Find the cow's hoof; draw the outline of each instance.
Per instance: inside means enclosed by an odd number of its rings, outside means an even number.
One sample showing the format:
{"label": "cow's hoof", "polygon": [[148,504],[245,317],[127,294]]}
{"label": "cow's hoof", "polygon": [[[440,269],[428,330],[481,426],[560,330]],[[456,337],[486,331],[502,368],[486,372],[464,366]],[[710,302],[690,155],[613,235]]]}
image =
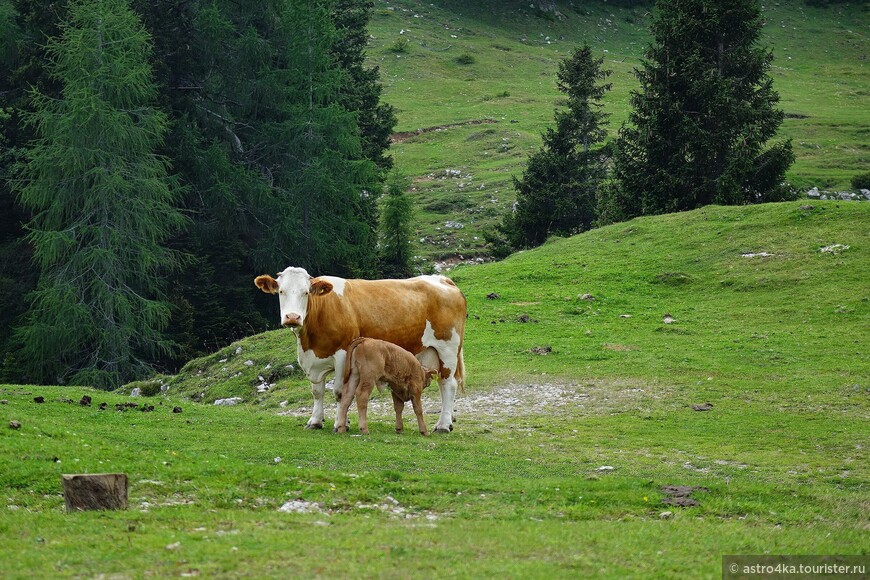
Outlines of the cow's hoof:
{"label": "cow's hoof", "polygon": [[435,433],[440,433],[445,434],[450,433],[450,429],[436,428],[435,431]]}
{"label": "cow's hoof", "polygon": [[323,429],[323,424],[321,423],[308,423],[310,424],[306,424],[305,429],[316,430]]}

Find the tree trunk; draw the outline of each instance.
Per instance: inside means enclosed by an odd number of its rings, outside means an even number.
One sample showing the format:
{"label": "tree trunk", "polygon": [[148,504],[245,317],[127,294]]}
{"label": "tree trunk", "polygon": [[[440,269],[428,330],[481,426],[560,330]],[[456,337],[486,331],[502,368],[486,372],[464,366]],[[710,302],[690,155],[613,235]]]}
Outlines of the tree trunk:
{"label": "tree trunk", "polygon": [[67,512],[90,510],[122,510],[127,508],[128,492],[128,478],[126,474],[63,474],[62,479],[62,486]]}

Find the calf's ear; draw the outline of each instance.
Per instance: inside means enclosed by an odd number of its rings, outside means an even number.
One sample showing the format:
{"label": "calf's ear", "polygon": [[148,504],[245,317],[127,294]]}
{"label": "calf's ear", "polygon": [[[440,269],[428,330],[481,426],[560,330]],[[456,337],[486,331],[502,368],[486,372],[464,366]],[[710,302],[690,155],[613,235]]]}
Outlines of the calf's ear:
{"label": "calf's ear", "polygon": [[434,379],[438,377],[439,373],[438,369],[432,369],[425,366],[422,366],[424,374],[424,378],[427,383]]}
{"label": "calf's ear", "polygon": [[325,280],[316,280],[312,282],[310,289],[310,294],[315,295],[325,295],[333,290],[333,285],[329,282]]}
{"label": "calf's ear", "polygon": [[262,275],[255,278],[254,282],[256,286],[266,293],[276,294],[278,291],[278,285],[277,280],[268,275]]}

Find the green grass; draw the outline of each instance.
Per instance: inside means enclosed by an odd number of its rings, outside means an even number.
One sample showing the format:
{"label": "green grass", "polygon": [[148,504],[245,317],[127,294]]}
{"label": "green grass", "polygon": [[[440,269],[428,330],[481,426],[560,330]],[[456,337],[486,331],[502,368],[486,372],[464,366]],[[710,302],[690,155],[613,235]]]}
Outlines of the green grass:
{"label": "green grass", "polygon": [[[638,87],[631,70],[639,66],[642,51],[649,41],[645,6],[629,9],[600,2],[574,3],[576,10],[559,3],[566,19],[559,21],[542,17],[524,1],[503,2],[497,11],[484,2],[419,3],[408,0],[394,0],[378,3],[370,28],[369,62],[380,67],[385,100],[396,107],[400,132],[450,125],[442,131],[425,133],[395,143],[391,151],[397,166],[414,179],[418,211],[417,252],[428,259],[486,256],[482,233],[498,221],[515,200],[511,177],[520,177],[528,156],[540,146],[540,135],[553,120],[553,111],[560,96],[556,88],[557,65],[574,47],[587,41],[612,74],[613,90],[605,97],[606,111],[611,114],[610,137],[614,137],[629,113],[629,93]],[[792,139],[797,160],[786,177],[800,188],[848,189],[851,177],[867,169],[870,119],[867,88],[870,84],[866,56],[870,50],[870,13],[866,4],[856,2],[823,9],[809,7],[801,0],[763,3],[766,21],[762,43],[772,48],[775,58],[771,72],[786,118],[778,137]],[[462,178],[442,178],[446,169],[461,170]],[[465,224],[460,231],[443,227],[449,219]],[[401,37],[406,50],[399,55],[390,48]],[[492,121],[487,126],[461,124],[476,120]],[[471,64],[456,63],[463,57],[472,57]],[[466,201],[460,205],[451,201],[458,197]]]}
{"label": "green grass", "polygon": [[[159,378],[170,387],[166,393],[134,400],[156,406],[152,413],[113,410],[129,397],[76,388],[0,386],[0,413],[0,564],[4,577],[125,575],[320,576],[351,572],[354,576],[400,578],[423,574],[465,577],[720,577],[722,554],[870,554],[870,431],[870,358],[864,348],[870,335],[870,297],[868,293],[870,204],[817,202],[806,210],[798,203],[706,208],[688,213],[638,219],[547,244],[498,263],[458,268],[453,276],[470,301],[465,358],[469,374],[468,394],[460,399],[456,431],[446,436],[395,435],[384,395],[370,417],[370,437],[303,430],[311,400],[306,383],[295,369],[295,344],[286,330],[256,335],[190,364],[177,376]],[[131,475],[130,508],[125,512],[64,514],[60,474],[117,471]],[[701,505],[683,508],[664,505],[663,485],[705,486],[710,491],[693,493]],[[278,508],[290,499],[317,503],[315,513],[281,513]],[[429,388],[423,399],[430,425],[437,407],[437,389]],[[201,404],[231,395],[246,400],[235,408]],[[259,375],[276,383],[271,392],[256,394]],[[850,246],[838,255],[819,251],[832,243]],[[86,392],[95,399],[92,408],[75,403]],[[697,412],[690,405],[711,402],[711,411]],[[537,346],[551,346],[550,355],[530,353]],[[767,257],[741,257],[749,252],[774,254]]]}

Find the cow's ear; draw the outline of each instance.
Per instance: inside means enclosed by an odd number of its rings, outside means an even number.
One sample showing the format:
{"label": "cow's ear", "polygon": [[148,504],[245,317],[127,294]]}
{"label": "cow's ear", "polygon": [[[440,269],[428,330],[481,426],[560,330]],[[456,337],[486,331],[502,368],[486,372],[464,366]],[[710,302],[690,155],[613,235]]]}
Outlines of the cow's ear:
{"label": "cow's ear", "polygon": [[278,292],[278,283],[275,279],[268,275],[262,275],[255,278],[254,282],[256,286],[266,293],[274,294]]}
{"label": "cow's ear", "polygon": [[316,280],[312,282],[310,289],[310,294],[315,295],[325,295],[333,290],[333,285],[329,282],[325,280]]}

